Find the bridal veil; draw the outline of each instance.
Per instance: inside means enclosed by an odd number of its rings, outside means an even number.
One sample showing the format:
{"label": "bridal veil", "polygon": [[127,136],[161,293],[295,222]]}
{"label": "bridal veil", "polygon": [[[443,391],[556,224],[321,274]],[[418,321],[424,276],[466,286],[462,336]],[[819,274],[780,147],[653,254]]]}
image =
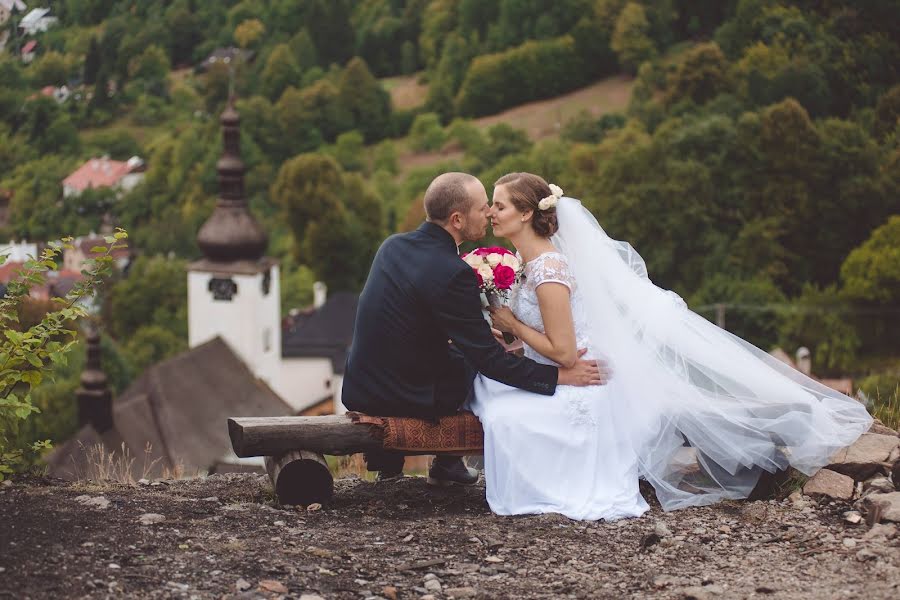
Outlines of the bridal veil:
{"label": "bridal veil", "polygon": [[645,263],[629,244],[611,239],[578,200],[565,197],[557,205],[559,228],[552,241],[566,257],[585,301],[594,354],[606,357],[614,372],[609,384],[610,400],[620,404],[625,421],[621,433],[635,448],[642,477],[652,484],[664,510],[712,503],[722,499],[747,497],[763,470],[772,472],[791,466],[808,475],[825,465],[838,449],[852,444],[873,422],[862,404],[823,385],[690,311],[680,297],[651,283]]}

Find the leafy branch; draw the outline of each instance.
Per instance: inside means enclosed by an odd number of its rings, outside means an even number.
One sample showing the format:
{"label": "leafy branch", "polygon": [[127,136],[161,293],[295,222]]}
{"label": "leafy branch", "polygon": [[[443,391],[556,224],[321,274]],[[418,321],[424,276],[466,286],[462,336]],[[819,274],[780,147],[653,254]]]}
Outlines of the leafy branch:
{"label": "leafy branch", "polygon": [[[24,331],[20,331],[19,310],[34,288],[47,284],[47,273],[58,269],[57,261],[64,251],[73,249],[73,238],[67,237],[49,244],[37,258],[30,257],[18,271],[16,279],[8,284],[6,295],[0,301],[0,324],[3,328],[3,335],[0,339],[0,480],[12,472],[15,465],[21,464],[24,449],[11,447],[9,434],[17,429],[20,422],[39,410],[31,401],[31,391],[50,375],[56,365],[66,365],[66,354],[77,341],[78,333],[73,327],[74,322],[89,315],[85,301],[93,297],[105,278],[112,273],[115,251],[126,247],[127,232],[119,227],[115,233],[104,238],[105,244],[91,248],[92,258],[86,261],[81,272],[82,277],[64,297],[53,298],[55,309],[49,312],[36,324]],[[30,450],[36,452],[50,447],[49,439],[31,444]],[[6,263],[7,256],[0,256],[0,264]]]}

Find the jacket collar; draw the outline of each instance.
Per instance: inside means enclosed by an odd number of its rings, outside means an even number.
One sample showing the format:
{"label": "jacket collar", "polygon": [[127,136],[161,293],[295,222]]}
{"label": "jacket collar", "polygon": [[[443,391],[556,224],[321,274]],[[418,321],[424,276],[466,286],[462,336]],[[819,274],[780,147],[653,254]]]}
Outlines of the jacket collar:
{"label": "jacket collar", "polygon": [[447,248],[452,250],[458,254],[459,250],[453,237],[442,227],[436,224],[426,221],[419,226],[418,231],[426,234],[444,244],[446,244]]}

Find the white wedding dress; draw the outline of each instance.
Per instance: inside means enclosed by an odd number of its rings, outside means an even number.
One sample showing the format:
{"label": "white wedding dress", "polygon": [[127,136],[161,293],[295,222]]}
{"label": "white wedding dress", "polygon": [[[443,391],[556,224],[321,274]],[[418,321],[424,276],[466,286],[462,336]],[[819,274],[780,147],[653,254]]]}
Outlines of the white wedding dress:
{"label": "white wedding dress", "polygon": [[[650,283],[644,263],[630,245],[610,239],[589,212],[575,199],[562,198],[557,207],[559,231],[552,240],[559,252],[546,252],[525,266],[525,279],[513,292],[509,305],[518,319],[535,330],[544,332],[536,288],[551,281],[568,286],[578,348],[587,348],[590,356],[603,358],[614,370],[608,385],[586,387],[558,386],[553,397],[527,392],[478,375],[469,407],[480,419],[485,432],[484,468],[489,506],[495,513],[505,515],[555,512],[581,521],[641,516],[649,507],[637,489],[639,478],[650,482],[664,510],[708,504],[727,498],[746,498],[764,470],[771,472],[791,466],[809,475],[824,465],[837,450],[853,443],[873,422],[862,404],[809,378],[690,311],[679,297]],[[526,345],[524,355],[540,363],[555,364]]]}

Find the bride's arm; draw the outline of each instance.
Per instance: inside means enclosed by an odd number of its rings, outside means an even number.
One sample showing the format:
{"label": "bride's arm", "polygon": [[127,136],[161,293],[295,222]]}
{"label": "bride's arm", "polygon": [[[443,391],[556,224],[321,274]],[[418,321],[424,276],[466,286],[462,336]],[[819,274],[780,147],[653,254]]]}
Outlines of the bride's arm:
{"label": "bride's arm", "polygon": [[545,331],[542,333],[529,327],[516,319],[508,308],[492,310],[494,326],[502,330],[509,331],[521,339],[537,352],[566,368],[571,368],[577,360],[576,338],[570,303],[570,290],[565,284],[553,282],[547,282],[537,286],[536,291]]}

